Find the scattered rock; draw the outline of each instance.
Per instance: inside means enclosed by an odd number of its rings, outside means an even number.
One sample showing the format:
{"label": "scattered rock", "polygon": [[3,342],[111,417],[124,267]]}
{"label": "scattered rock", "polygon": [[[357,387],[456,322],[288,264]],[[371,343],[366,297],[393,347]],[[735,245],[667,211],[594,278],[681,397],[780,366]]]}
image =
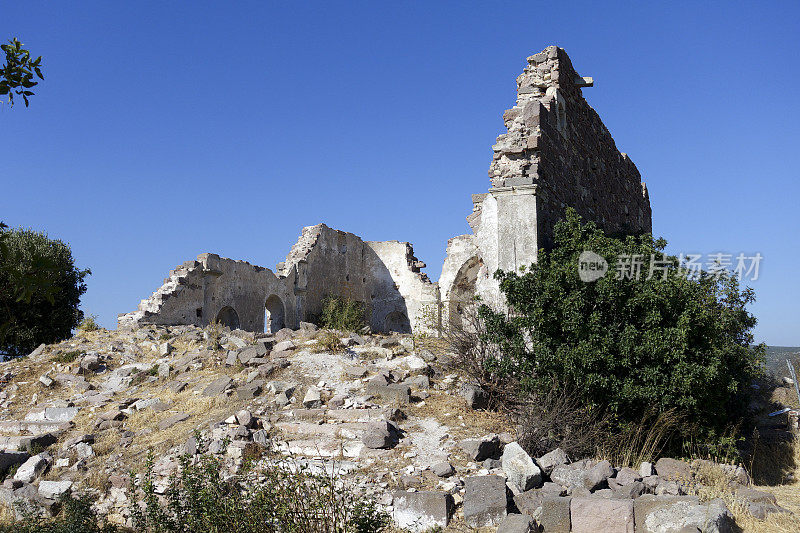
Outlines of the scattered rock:
{"label": "scattered rock", "polygon": [[393,447],[398,442],[399,438],[398,431],[394,423],[387,421],[382,421],[378,422],[373,422],[369,423],[361,440],[367,448],[376,449],[384,449]]}
{"label": "scattered rock", "polygon": [[321,394],[320,390],[316,387],[312,386],[308,388],[308,389],[303,399],[303,406],[310,409],[318,408],[322,405]]}
{"label": "scattered rock", "polygon": [[499,455],[500,447],[500,440],[497,434],[490,434],[477,439],[466,439],[459,442],[459,446],[472,461],[482,461],[485,459]]}
{"label": "scattered rock", "polygon": [[14,475],[12,479],[25,483],[31,483],[43,473],[51,465],[51,458],[49,455],[42,453],[31,457],[21,464]]}
{"label": "scattered rock", "polygon": [[506,475],[508,482],[515,486],[518,492],[523,492],[541,485],[542,481],[542,472],[526,452],[515,441],[505,445],[501,459],[502,468]]}
{"label": "scattered rock", "polygon": [[560,448],[556,448],[536,460],[538,465],[546,476],[549,476],[556,466],[565,465],[569,463],[568,455]]}
{"label": "scattered rock", "polygon": [[394,492],[393,497],[393,510],[392,517],[398,527],[417,533],[427,532],[439,528],[444,528],[448,526],[454,505],[452,495],[442,492],[424,491],[418,492]]}
{"label": "scattered rock", "polygon": [[473,476],[465,478],[465,489],[463,505],[464,519],[468,526],[478,528],[497,525],[506,517],[508,500],[506,482],[504,478],[500,476],[488,475],[490,476]]}
{"label": "scattered rock", "polygon": [[207,397],[212,396],[217,396],[225,393],[232,384],[232,379],[226,376],[224,376],[214,380],[203,390],[202,395]]}
{"label": "scattered rock", "polygon": [[463,388],[462,393],[468,407],[475,410],[486,409],[488,406],[489,398],[488,393],[476,386],[468,385]]}
{"label": "scattered rock", "polygon": [[73,485],[73,481],[40,481],[38,488],[38,492],[42,497],[54,500],[56,500],[71,489]]}
{"label": "scattered rock", "polygon": [[435,464],[430,467],[432,472],[439,477],[448,477],[454,474],[455,470],[453,466],[447,461],[443,461]]}
{"label": "scattered rock", "polygon": [[531,533],[535,531],[535,522],[532,517],[524,514],[508,514],[498,527],[496,533]]}
{"label": "scattered rock", "polygon": [[190,418],[190,415],[187,413],[179,413],[162,420],[158,425],[159,430],[163,431],[172,427],[173,426]]}

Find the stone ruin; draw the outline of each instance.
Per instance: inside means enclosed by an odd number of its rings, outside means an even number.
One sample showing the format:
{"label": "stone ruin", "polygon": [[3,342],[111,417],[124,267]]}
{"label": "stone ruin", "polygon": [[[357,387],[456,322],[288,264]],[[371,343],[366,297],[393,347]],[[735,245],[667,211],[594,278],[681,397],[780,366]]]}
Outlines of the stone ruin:
{"label": "stone ruin", "polygon": [[433,283],[421,270],[426,264],[416,258],[411,243],[394,241],[364,241],[354,234],[332,229],[323,224],[306,227],[284,261],[274,270],[206,253],[173,269],[163,285],[134,312],[118,316],[119,327],[128,328],[146,324],[205,326],[215,321],[236,330],[276,332],[284,327],[293,328],[321,313],[324,297],[331,296],[362,302],[366,307],[371,329],[377,332],[421,332],[443,327],[443,323],[460,321],[466,306],[477,295],[490,306],[504,305],[493,273],[498,270],[515,271],[536,261],[538,249],[552,247],[554,223],[563,217],[565,207],[572,206],[581,216],[613,234],[637,234],[651,231],[651,211],[647,190],[633,161],[616,147],[613,138],[595,110],[583,99],[582,88],[594,86],[592,78],[578,76],[563,48],[552,46],[528,58],[522,74],[517,79],[517,103],[502,115],[508,132],[498,136],[489,170],[491,185],[488,192],[472,196],[473,212],[466,218],[474,233],[450,238],[440,280]]}

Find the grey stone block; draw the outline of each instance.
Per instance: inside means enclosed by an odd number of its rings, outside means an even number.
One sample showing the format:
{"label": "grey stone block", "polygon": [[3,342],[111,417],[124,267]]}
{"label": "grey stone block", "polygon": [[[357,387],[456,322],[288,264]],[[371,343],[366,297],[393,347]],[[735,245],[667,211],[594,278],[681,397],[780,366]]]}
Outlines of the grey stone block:
{"label": "grey stone block", "polygon": [[398,527],[407,529],[413,532],[418,533],[429,531],[435,528],[443,528],[448,526],[454,505],[452,496],[448,493],[431,491],[407,492],[398,492],[393,493],[393,518]]}
{"label": "grey stone block", "polygon": [[515,486],[518,492],[523,492],[540,486],[542,482],[542,474],[540,469],[518,443],[512,442],[505,445],[501,459],[502,468],[506,475],[508,482]]}
{"label": "grey stone block", "polygon": [[507,515],[508,494],[505,479],[500,476],[489,475],[491,476],[474,476],[465,478],[465,491],[463,503],[463,512],[465,521],[468,526],[477,528],[498,525]]}
{"label": "grey stone block", "polygon": [[500,446],[500,440],[497,434],[490,434],[477,439],[466,439],[459,442],[459,446],[467,455],[472,461],[482,461],[488,458],[493,458],[499,454]]}
{"label": "grey stone block", "polygon": [[499,525],[496,533],[532,533],[535,527],[535,523],[532,517],[522,514],[509,514]]}
{"label": "grey stone block", "polygon": [[567,454],[561,448],[557,448],[540,457],[536,461],[537,463],[545,475],[549,476],[553,469],[557,466],[568,464],[569,460]]}
{"label": "grey stone block", "polygon": [[634,533],[634,501],[629,499],[612,499],[593,497],[587,498],[572,498],[570,507],[571,527],[573,533],[594,533],[600,531],[607,533]]}
{"label": "grey stone block", "polygon": [[551,497],[542,499],[542,511],[539,522],[543,529],[543,533],[569,533],[571,529],[571,520],[570,511],[571,497]]}

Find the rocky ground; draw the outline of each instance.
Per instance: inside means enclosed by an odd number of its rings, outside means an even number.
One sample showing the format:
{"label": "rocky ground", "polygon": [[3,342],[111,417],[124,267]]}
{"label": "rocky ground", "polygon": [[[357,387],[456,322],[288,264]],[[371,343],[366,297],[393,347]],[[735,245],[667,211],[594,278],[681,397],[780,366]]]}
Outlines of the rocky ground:
{"label": "rocky ground", "polygon": [[182,453],[198,453],[197,430],[208,451],[223,457],[231,474],[241,471],[250,446],[256,446],[291,458],[311,468],[340,475],[358,491],[391,512],[397,527],[413,531],[490,529],[503,532],[548,531],[728,531],[761,523],[800,530],[792,508],[752,484],[744,468],[699,461],[692,463],[668,459],[624,469],[596,459],[570,460],[560,449],[533,459],[516,443],[512,425],[499,414],[480,410],[482,395],[466,383],[451,355],[410,336],[341,335],[304,323],[299,331],[282,330],[272,336],[189,327],[148,327],[131,331],[87,331],[59,344],[40,347],[27,358],[0,364],[0,457],[0,500],[10,517],[19,501],[27,501],[47,512],[56,512],[58,497],[65,492],[92,494],[98,510],[120,524],[129,520],[129,472],[140,472],[150,452],[156,456],[154,471],[163,490]]}

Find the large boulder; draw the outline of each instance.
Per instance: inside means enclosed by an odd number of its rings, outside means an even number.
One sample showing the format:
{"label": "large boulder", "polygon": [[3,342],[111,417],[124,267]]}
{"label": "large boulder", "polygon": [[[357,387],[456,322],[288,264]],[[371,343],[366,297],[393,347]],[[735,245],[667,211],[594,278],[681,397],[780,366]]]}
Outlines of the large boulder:
{"label": "large boulder", "polygon": [[687,482],[691,480],[693,476],[693,473],[690,464],[684,461],[670,458],[660,458],[655,465],[656,474],[663,479],[676,482]]}
{"label": "large boulder", "polygon": [[612,499],[594,497],[572,498],[570,508],[572,533],[593,533],[601,531],[605,533],[634,533],[634,500]]}
{"label": "large boulder", "polygon": [[452,496],[448,493],[431,491],[421,491],[419,492],[394,492],[393,497],[393,512],[392,516],[398,528],[407,529],[415,533],[419,533],[436,529],[447,527],[454,505]]}
{"label": "large boulder", "polygon": [[494,434],[490,434],[476,439],[466,439],[459,442],[459,446],[472,461],[482,461],[488,458],[496,457],[499,453],[501,443],[498,435]]}
{"label": "large boulder", "polygon": [[536,461],[537,463],[546,476],[550,476],[551,473],[556,466],[565,465],[569,463],[569,460],[566,452],[559,448],[557,448],[540,457]]}
{"label": "large boulder", "polygon": [[41,481],[38,487],[38,492],[41,496],[52,500],[56,500],[71,489],[73,484],[71,481],[66,480],[64,481]]}
{"label": "large boulder", "polygon": [[31,457],[21,465],[19,467],[13,477],[14,480],[24,483],[31,483],[43,473],[48,468],[51,463],[50,455],[43,453]]}
{"label": "large boulder", "polygon": [[734,531],[734,519],[722,500],[714,500],[701,504],[696,496],[660,496],[645,494],[633,500],[635,517],[636,533],[662,533],[674,531],[701,531],[705,533],[728,533]]}
{"label": "large boulder", "polygon": [[517,492],[523,492],[540,486],[542,482],[542,472],[530,457],[516,441],[505,445],[501,460],[502,468],[507,477],[508,482],[512,484],[517,490]]}
{"label": "large boulder", "polygon": [[505,479],[500,476],[488,475],[490,476],[473,476],[465,478],[465,490],[463,504],[463,513],[467,525],[474,528],[478,528],[498,525],[507,515],[508,494]]}

